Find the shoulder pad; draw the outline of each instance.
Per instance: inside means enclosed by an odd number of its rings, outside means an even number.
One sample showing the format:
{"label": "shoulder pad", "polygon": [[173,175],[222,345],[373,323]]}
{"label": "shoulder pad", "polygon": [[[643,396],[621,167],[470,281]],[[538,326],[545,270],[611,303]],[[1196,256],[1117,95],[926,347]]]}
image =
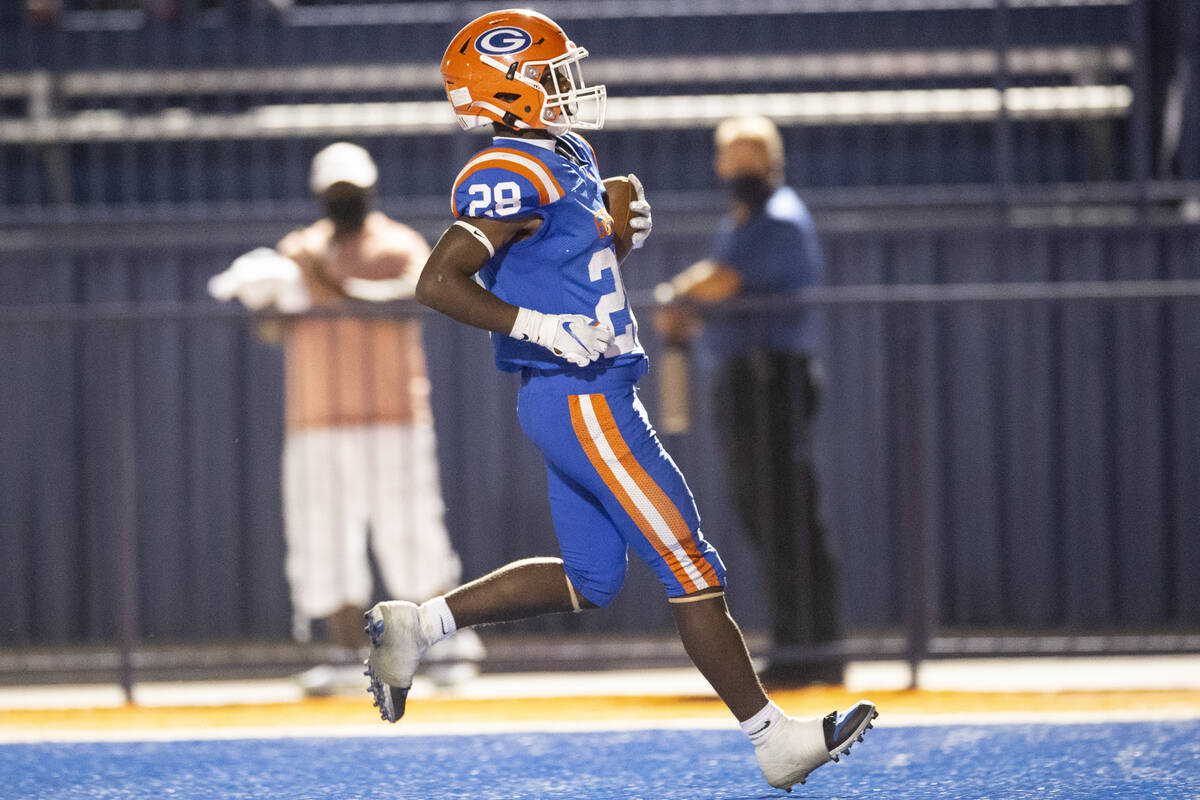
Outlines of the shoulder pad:
{"label": "shoulder pad", "polygon": [[595,152],[588,141],[581,135],[573,131],[563,134],[563,138],[570,140],[577,150],[586,155],[589,159],[593,167],[598,168],[598,164]]}
{"label": "shoulder pad", "polygon": [[564,195],[561,185],[548,166],[534,155],[514,148],[492,147],[480,152],[470,160],[456,178],[452,198],[452,210],[455,216],[519,217],[558,200]]}

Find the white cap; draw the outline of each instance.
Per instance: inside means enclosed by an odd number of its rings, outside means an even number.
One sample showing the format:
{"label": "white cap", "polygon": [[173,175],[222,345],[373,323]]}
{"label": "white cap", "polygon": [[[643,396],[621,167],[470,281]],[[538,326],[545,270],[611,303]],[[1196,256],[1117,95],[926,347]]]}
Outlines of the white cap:
{"label": "white cap", "polygon": [[310,185],[314,194],[321,195],[335,182],[347,182],[365,189],[373,187],[377,180],[378,174],[376,165],[368,152],[360,146],[346,142],[338,142],[328,146],[316,154],[313,160],[310,177]]}

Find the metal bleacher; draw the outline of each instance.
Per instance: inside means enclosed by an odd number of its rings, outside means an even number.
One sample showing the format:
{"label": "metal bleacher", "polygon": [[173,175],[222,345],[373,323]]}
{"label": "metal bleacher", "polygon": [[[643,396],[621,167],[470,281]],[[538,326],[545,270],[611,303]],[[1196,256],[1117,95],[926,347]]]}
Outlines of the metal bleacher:
{"label": "metal bleacher", "polygon": [[[1135,63],[1127,2],[1016,3],[1002,16],[978,2],[752,2],[735,4],[625,2],[548,4],[593,55],[588,73],[611,87],[607,132],[594,137],[602,163],[634,162],[661,191],[708,188],[711,119],[744,110],[768,113],[786,126],[793,183],[813,188],[986,184],[1006,179],[1023,184],[1130,179],[1128,140]],[[144,11],[66,13],[56,26],[8,25],[8,70],[0,79],[10,113],[0,123],[0,141],[7,143],[6,173],[23,179],[4,182],[6,206],[108,208],[113,206],[304,199],[303,172],[313,143],[336,137],[359,137],[379,150],[385,173],[403,177],[391,192],[405,196],[439,194],[462,148],[442,99],[437,64],[444,43],[462,21],[484,6],[478,3],[303,5],[279,14],[262,2],[205,8],[179,3],[181,19],[167,23]],[[16,151],[23,146],[42,150],[25,160]],[[1006,125],[995,124],[1003,92]],[[995,141],[1003,134],[1009,154]]]}

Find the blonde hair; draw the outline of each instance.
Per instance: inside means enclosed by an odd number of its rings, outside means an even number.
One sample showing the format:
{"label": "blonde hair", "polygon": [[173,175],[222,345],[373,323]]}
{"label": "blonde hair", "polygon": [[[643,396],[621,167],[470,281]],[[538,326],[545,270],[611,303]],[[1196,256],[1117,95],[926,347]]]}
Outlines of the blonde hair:
{"label": "blonde hair", "polygon": [[784,151],[782,137],[776,125],[769,119],[763,116],[741,116],[724,119],[715,129],[715,143],[719,149],[737,140],[748,139],[761,142],[766,152],[771,169],[782,175],[784,168]]}

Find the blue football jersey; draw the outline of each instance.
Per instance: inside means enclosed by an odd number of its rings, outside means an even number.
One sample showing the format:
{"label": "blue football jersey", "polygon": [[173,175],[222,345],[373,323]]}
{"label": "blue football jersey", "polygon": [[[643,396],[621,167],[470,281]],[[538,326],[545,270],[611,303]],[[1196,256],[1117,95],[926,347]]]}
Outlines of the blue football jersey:
{"label": "blue football jersey", "polygon": [[[495,136],[492,145],[473,156],[455,179],[453,191],[453,211],[456,217],[520,218],[538,215],[543,223],[532,237],[501,247],[477,275],[483,286],[502,300],[545,313],[585,315],[613,328],[617,338],[597,365],[632,363],[646,359],[637,335],[637,324],[628,303],[614,248],[612,219],[604,206],[602,181],[591,146],[577,134],[569,133],[551,141]],[[579,370],[539,345],[493,333],[497,367],[508,372],[530,367],[551,371]]]}

